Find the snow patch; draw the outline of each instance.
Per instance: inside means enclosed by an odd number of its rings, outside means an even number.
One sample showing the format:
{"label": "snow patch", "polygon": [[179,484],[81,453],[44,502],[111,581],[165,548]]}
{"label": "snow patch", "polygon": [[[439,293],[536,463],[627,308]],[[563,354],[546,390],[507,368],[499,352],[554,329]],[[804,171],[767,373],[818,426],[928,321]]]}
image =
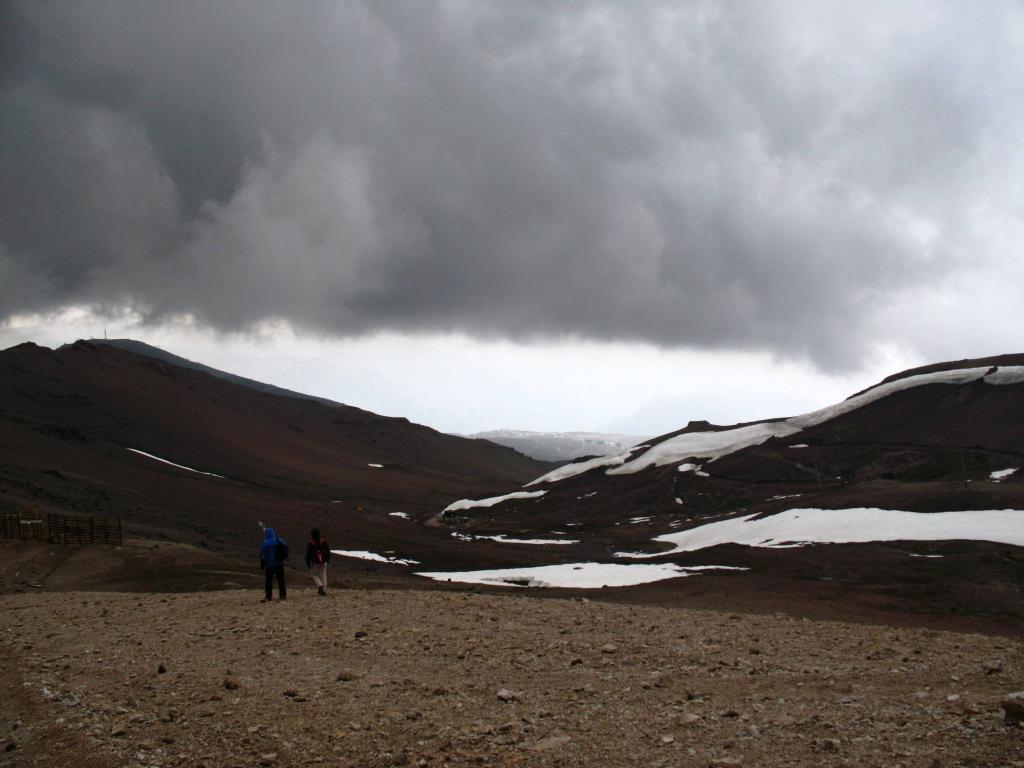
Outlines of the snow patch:
{"label": "snow patch", "polygon": [[419,564],[419,561],[383,555],[368,551],[358,550],[339,550],[331,549],[332,553],[340,556],[354,558],[400,565],[410,565]]}
{"label": "snow patch", "polygon": [[615,564],[586,562],[580,563],[503,569],[455,572],[420,572],[416,575],[439,581],[526,587],[571,588],[581,588],[585,589],[628,586],[668,579],[696,575],[705,570],[748,570],[744,568],[724,566],[696,566],[684,567],[673,564]]}
{"label": "snow patch", "polygon": [[383,468],[383,465],[378,463],[368,463],[367,467],[368,466],[372,468],[376,468],[381,469]]}
{"label": "snow patch", "polygon": [[695,475],[703,477],[709,477],[709,473],[702,471],[701,465],[687,462],[678,467],[678,472],[693,472]]}
{"label": "snow patch", "polygon": [[1018,468],[1009,468],[1001,470],[990,472],[990,479],[994,482],[998,482],[1007,477],[1012,475],[1020,469]]}
{"label": "snow patch", "polygon": [[802,444],[793,444],[788,446],[789,448],[794,449],[808,448],[810,446],[809,445],[805,443],[800,443]]}
{"label": "snow patch", "polygon": [[615,467],[627,462],[635,451],[649,448],[649,445],[641,445],[630,448],[625,451],[596,458],[581,462],[564,465],[528,483],[525,487],[538,484],[558,481],[584,473],[596,468],[607,467]]}
{"label": "snow patch", "polygon": [[618,557],[647,558],[698,550],[723,544],[739,544],[757,547],[779,548],[809,544],[838,543],[858,543],[878,541],[928,541],[961,540],[989,541],[1024,547],[1024,511],[1011,509],[923,513],[867,508],[828,510],[809,508],[797,508],[759,519],[749,515],[707,524],[683,531],[658,536],[654,540],[674,545],[672,550],[653,554],[639,553],[616,553]]}
{"label": "snow patch", "polygon": [[223,475],[202,471],[178,464],[151,454],[136,449],[126,448],[126,450],[169,465],[181,469],[203,475],[215,477],[223,479]]}
{"label": "snow patch", "polygon": [[388,513],[390,517],[391,516],[397,517],[405,519],[411,519],[409,515],[404,512],[394,512]]}
{"label": "snow patch", "polygon": [[684,433],[654,446],[636,459],[607,471],[608,475],[631,474],[651,466],[661,466],[683,460],[689,457],[700,457],[713,460],[745,448],[762,443],[772,437],[785,437],[799,432],[801,428],[785,420],[751,425],[721,431]]}
{"label": "snow patch", "polygon": [[454,502],[446,507],[442,512],[442,515],[449,512],[459,511],[474,508],[485,508],[493,506],[508,500],[519,499],[530,499],[539,498],[548,492],[545,489],[538,491],[522,491],[510,493],[505,495],[476,500],[465,499]]}
{"label": "snow patch", "polygon": [[514,544],[545,545],[566,545],[579,543],[579,540],[556,539],[525,539],[511,538],[502,534],[494,535],[475,535],[456,533],[451,534],[461,540],[471,541],[474,540],[488,540],[501,543]]}

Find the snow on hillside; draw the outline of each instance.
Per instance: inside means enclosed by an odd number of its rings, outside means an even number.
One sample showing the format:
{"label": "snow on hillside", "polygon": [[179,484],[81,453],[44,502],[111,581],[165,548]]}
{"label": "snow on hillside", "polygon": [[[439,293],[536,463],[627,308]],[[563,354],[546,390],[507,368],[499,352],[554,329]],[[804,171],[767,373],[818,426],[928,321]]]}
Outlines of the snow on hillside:
{"label": "snow on hillside", "polygon": [[963,385],[981,379],[990,384],[1004,385],[1024,382],[1024,366],[1003,367],[992,374],[986,374],[990,369],[983,367],[936,372],[903,378],[880,385],[841,402],[809,413],[780,421],[752,425],[717,432],[685,433],[656,445],[636,459],[609,470],[607,474],[628,474],[653,466],[661,466],[693,456],[713,460],[750,446],[757,445],[772,437],[787,437],[810,427],[819,425],[895,393],[916,387],[933,384]]}
{"label": "snow on hillside", "polygon": [[617,553],[618,557],[647,558],[698,550],[723,544],[738,544],[756,547],[777,548],[826,543],[858,543],[880,541],[929,541],[962,540],[988,541],[1024,547],[1024,511],[1013,509],[924,513],[866,508],[830,510],[811,508],[796,508],[758,519],[751,515],[710,523],[688,530],[661,535],[653,540],[673,544],[673,549],[655,554],[639,553]]}
{"label": "snow on hillside", "polygon": [[595,588],[629,586],[667,579],[696,575],[705,570],[733,570],[740,571],[748,569],[725,566],[696,566],[684,567],[673,564],[635,564],[631,565],[585,562],[543,566],[459,572],[420,572],[415,574],[438,581],[452,581],[464,583],[497,584],[508,586],[562,588]]}
{"label": "snow on hillside", "polygon": [[126,448],[126,450],[156,461],[181,469],[198,474],[224,479],[224,476],[210,472],[206,472],[182,465],[136,449],[130,448]]}
{"label": "snow on hillside", "polygon": [[648,448],[648,445],[640,445],[617,454],[612,454],[580,462],[564,465],[528,483],[524,487],[547,482],[554,482],[586,472],[596,468],[605,467],[615,467],[628,461],[634,452]]}
{"label": "snow on hillside", "polygon": [[495,497],[491,497],[477,500],[465,499],[454,502],[446,507],[442,512],[443,515],[449,512],[460,511],[475,508],[487,508],[508,500],[519,499],[529,499],[538,498],[544,495],[547,491],[541,490],[539,491],[523,491],[515,492]]}
{"label": "snow on hillside", "polygon": [[712,461],[745,448],[760,444],[773,437],[787,437],[858,409],[892,394],[920,386],[935,384],[962,385],[981,380],[987,384],[1000,385],[1024,383],[1024,366],[1005,366],[994,370],[983,367],[942,371],[911,376],[884,383],[841,402],[800,416],[717,431],[683,433],[654,445],[636,458],[630,458],[631,451],[611,455],[578,464],[566,465],[527,484],[531,485],[565,479],[599,467],[608,467],[606,475],[631,474],[653,466],[662,466],[694,457]]}
{"label": "snow on hillside", "polygon": [[500,543],[532,545],[569,545],[579,543],[579,540],[571,539],[532,539],[512,538],[508,537],[503,534],[493,535],[476,535],[453,532],[452,536],[465,541],[484,540],[488,540]]}
{"label": "snow on hillside", "polygon": [[419,561],[401,558],[389,555],[381,555],[370,551],[360,550],[342,550],[332,549],[331,553],[339,556],[393,564],[400,565],[410,565],[419,564]]}

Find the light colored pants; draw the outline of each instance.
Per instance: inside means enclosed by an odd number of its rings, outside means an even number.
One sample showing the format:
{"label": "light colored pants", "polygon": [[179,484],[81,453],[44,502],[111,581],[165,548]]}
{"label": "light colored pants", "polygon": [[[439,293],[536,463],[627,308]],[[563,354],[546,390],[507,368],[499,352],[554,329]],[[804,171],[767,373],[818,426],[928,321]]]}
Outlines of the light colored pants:
{"label": "light colored pants", "polygon": [[327,563],[313,563],[310,570],[314,584],[318,589],[321,588],[326,590],[327,584]]}

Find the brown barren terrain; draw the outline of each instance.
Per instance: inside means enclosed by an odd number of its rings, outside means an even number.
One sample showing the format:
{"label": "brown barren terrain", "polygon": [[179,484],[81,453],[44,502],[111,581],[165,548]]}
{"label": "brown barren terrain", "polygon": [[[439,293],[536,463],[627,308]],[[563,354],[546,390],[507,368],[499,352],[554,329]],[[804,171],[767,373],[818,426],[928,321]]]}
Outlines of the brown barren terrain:
{"label": "brown barren terrain", "polygon": [[109,558],[122,558],[121,586],[212,587],[211,573],[246,587],[256,576],[240,562],[205,560],[211,555],[176,545],[159,545],[147,562],[141,542],[106,555],[97,547],[73,553],[37,545],[6,546],[0,621],[2,703],[0,709],[1,764],[15,766],[476,766],[1024,766],[1024,730],[1003,724],[1000,703],[1006,693],[1024,688],[1024,644],[1016,637],[820,621],[786,615],[697,610],[669,605],[619,604],[579,597],[540,599],[525,591],[480,592],[443,585],[427,590],[368,588],[372,574],[336,569],[343,586],[319,599],[305,579],[292,572],[289,600],[261,605],[258,589],[197,592],[75,592],[73,586],[110,589]]}

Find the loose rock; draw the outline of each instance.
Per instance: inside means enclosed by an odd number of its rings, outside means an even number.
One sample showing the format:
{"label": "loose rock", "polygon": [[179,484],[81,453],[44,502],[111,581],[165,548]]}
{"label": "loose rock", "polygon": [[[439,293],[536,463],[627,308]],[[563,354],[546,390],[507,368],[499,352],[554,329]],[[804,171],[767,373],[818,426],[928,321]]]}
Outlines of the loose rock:
{"label": "loose rock", "polygon": [[1004,722],[1008,725],[1018,725],[1024,721],[1024,691],[1007,694],[1001,705],[1004,712]]}

